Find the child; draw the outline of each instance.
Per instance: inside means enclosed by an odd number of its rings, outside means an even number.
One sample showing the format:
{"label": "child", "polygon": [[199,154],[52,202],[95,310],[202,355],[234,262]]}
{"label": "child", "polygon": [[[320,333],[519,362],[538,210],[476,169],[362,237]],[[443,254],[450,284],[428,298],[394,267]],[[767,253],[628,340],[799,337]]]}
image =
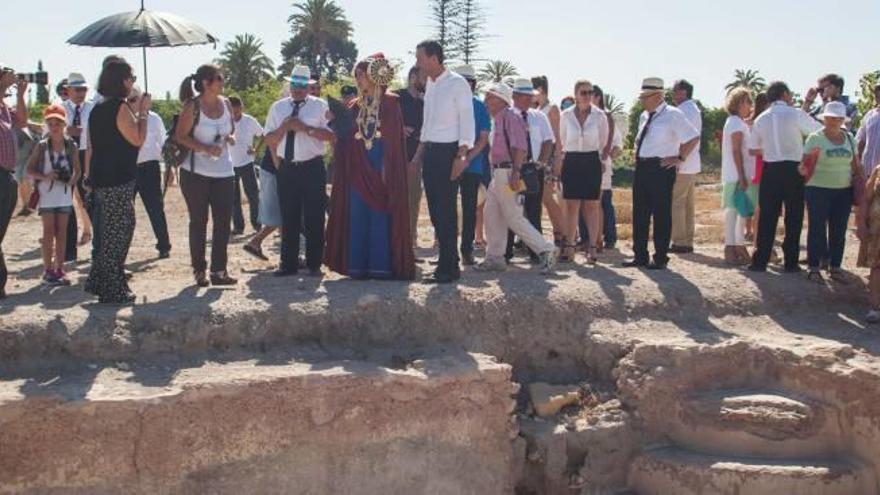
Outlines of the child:
{"label": "child", "polygon": [[70,285],[64,270],[68,218],[73,211],[73,191],[80,172],[80,168],[77,145],[65,135],[66,121],[66,111],[61,105],[51,105],[44,110],[44,118],[48,131],[47,137],[40,141],[32,153],[28,163],[28,173],[34,179],[39,198],[37,208],[43,222],[42,252],[44,271],[43,281],[50,285]]}

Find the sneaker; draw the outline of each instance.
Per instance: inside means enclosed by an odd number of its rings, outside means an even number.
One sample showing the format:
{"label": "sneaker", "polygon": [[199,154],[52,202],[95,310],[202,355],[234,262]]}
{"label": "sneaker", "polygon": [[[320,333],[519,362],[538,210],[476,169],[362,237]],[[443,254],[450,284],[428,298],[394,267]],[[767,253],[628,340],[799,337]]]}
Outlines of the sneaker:
{"label": "sneaker", "polygon": [[551,250],[540,254],[540,261],[541,273],[546,275],[550,275],[555,273],[556,258],[556,254],[555,250]]}
{"label": "sneaker", "polygon": [[482,272],[502,272],[507,270],[507,264],[503,261],[497,259],[487,258],[484,261],[475,266],[475,270]]}
{"label": "sneaker", "polygon": [[880,311],[876,310],[871,310],[867,313],[866,317],[866,321],[870,324],[875,324],[880,323]]}
{"label": "sneaker", "polygon": [[57,285],[66,286],[72,285],[69,279],[63,269],[59,269],[55,271],[56,283]]}

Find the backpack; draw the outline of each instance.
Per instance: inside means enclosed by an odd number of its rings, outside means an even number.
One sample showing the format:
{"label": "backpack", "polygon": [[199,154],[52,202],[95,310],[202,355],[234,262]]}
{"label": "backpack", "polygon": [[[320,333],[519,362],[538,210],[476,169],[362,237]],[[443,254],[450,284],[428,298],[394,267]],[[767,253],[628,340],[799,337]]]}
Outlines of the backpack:
{"label": "backpack", "polygon": [[[180,115],[176,113],[173,117],[172,124],[166,134],[166,138],[162,147],[162,156],[166,166],[173,167],[178,167],[184,163],[188,159],[190,163],[190,170],[194,171],[194,155],[190,149],[175,140],[176,131]],[[189,136],[192,137],[200,118],[200,104],[198,98],[193,98],[193,125]]]}

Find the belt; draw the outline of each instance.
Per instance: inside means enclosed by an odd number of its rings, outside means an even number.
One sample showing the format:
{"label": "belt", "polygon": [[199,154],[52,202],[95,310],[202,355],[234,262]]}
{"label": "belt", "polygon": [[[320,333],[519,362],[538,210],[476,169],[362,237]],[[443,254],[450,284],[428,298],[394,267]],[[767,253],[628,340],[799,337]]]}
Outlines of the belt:
{"label": "belt", "polygon": [[447,147],[454,146],[458,149],[458,143],[456,142],[441,143],[435,142],[423,142],[424,145],[429,148],[436,147]]}
{"label": "belt", "polygon": [[636,161],[642,161],[649,162],[662,161],[662,157],[640,157],[636,159],[638,160]]}
{"label": "belt", "polygon": [[510,162],[503,162],[501,163],[492,165],[493,170],[496,169],[512,169],[512,163]]}
{"label": "belt", "polygon": [[282,164],[285,164],[295,166],[299,166],[311,164],[318,160],[323,158],[321,156],[317,156],[305,161],[291,161],[283,160],[282,158]]}

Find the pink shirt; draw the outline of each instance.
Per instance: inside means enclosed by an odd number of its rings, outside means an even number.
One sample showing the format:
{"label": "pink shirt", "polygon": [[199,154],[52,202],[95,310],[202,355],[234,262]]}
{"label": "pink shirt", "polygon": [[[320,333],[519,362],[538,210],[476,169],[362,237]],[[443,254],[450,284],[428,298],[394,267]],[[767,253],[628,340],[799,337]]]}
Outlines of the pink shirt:
{"label": "pink shirt", "polygon": [[493,165],[497,165],[507,162],[513,162],[509,148],[527,152],[528,148],[528,136],[526,127],[522,118],[511,108],[506,108],[495,115],[493,120],[494,124],[492,133],[490,163]]}
{"label": "pink shirt", "polygon": [[0,168],[10,171],[16,170],[16,143],[13,129],[15,126],[15,111],[4,105],[0,105]]}

